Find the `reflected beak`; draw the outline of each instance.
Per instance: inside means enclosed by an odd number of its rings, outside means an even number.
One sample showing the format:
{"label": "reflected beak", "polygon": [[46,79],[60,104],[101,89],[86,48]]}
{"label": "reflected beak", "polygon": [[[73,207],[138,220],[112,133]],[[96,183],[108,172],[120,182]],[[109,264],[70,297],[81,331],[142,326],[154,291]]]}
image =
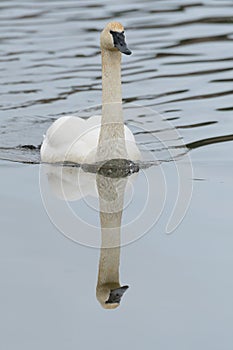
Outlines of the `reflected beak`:
{"label": "reflected beak", "polygon": [[122,286],[122,287],[114,289],[110,291],[109,299],[104,303],[107,304],[112,304],[116,303],[120,304],[121,299],[126,290],[130,287],[128,286]]}
{"label": "reflected beak", "polygon": [[131,55],[132,53],[127,46],[126,42],[125,41],[125,36],[123,32],[119,33],[121,32],[110,31],[113,37],[114,45],[120,52],[125,54],[127,55]]}

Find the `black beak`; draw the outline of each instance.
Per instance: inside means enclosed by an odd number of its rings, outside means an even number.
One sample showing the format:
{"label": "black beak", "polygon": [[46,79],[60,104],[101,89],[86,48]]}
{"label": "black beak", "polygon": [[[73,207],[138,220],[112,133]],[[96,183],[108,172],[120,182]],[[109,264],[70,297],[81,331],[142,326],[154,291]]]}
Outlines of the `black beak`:
{"label": "black beak", "polygon": [[111,35],[112,33],[114,44],[114,46],[119,49],[120,52],[123,53],[127,55],[131,55],[132,52],[129,49],[126,44],[125,39],[124,32],[120,32],[110,31]]}
{"label": "black beak", "polygon": [[108,304],[117,303],[119,304],[123,295],[128,288],[130,287],[127,286],[124,286],[111,290],[109,298],[105,303]]}

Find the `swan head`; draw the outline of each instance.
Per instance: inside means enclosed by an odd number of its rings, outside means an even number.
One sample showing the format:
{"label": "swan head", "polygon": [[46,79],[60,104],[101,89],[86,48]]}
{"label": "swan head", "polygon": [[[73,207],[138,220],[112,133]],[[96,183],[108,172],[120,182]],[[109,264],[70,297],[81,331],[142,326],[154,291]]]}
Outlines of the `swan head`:
{"label": "swan head", "polygon": [[105,285],[99,286],[99,288],[97,288],[97,298],[101,305],[104,309],[114,309],[118,307],[120,305],[121,299],[123,295],[129,287],[129,286],[126,285],[121,287],[122,286],[115,286],[112,288],[107,284]]}
{"label": "swan head", "polygon": [[127,46],[125,39],[124,31],[124,27],[118,22],[111,22],[106,25],[106,26],[101,33],[100,39],[101,49],[103,49],[111,51],[119,51],[124,54],[129,55],[132,53]]}

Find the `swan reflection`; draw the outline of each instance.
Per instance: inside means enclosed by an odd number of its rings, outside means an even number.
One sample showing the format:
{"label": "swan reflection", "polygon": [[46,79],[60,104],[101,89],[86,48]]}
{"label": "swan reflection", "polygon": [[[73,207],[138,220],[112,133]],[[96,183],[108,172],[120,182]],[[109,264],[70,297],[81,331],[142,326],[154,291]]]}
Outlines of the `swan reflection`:
{"label": "swan reflection", "polygon": [[[68,201],[76,201],[88,196],[94,196],[99,198],[99,213],[101,228],[101,246],[99,264],[98,279],[96,289],[96,298],[104,309],[113,309],[119,306],[123,295],[129,287],[126,285],[121,285],[119,278],[120,252],[121,238],[121,225],[125,192],[133,177],[126,176],[138,168],[132,170],[132,162],[121,159],[116,159],[105,163],[99,167],[97,173],[86,172],[88,168],[66,167],[51,165],[44,165],[50,189],[55,196],[61,200]],[[90,169],[93,170],[93,163]]]}
{"label": "swan reflection", "polygon": [[128,287],[129,286],[121,286],[119,280],[120,248],[121,224],[125,190],[128,178],[110,178],[97,174],[96,179],[99,197],[101,229],[102,239],[102,245],[100,257],[98,279],[96,291],[97,299],[104,308],[109,309],[116,308],[120,303],[122,295],[124,294]]}

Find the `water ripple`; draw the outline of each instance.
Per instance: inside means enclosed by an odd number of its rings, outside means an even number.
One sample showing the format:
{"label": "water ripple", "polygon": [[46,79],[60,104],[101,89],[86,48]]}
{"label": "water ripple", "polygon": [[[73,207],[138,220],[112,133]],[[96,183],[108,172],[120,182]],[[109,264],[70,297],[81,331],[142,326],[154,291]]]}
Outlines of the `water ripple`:
{"label": "water ripple", "polygon": [[[108,20],[115,19],[122,21],[126,28],[127,40],[134,53],[131,57],[123,57],[123,66],[122,70],[124,102],[136,102],[156,109],[177,127],[190,149],[214,143],[233,141],[228,129],[232,127],[232,105],[233,59],[232,42],[233,38],[232,25],[232,1],[168,1],[146,2],[127,0],[120,0],[116,3],[103,0],[98,2],[69,0],[65,2],[45,0],[41,2],[12,0],[0,2],[1,37],[0,66],[1,76],[0,147],[15,147],[20,144],[40,144],[43,134],[52,121],[62,115],[75,113],[84,107],[101,103],[101,65],[99,43],[99,32]],[[151,132],[156,129],[154,117],[146,118],[136,115],[131,119],[136,123],[145,124]],[[190,129],[199,141],[189,142]],[[141,142],[148,143],[148,134],[143,134]],[[222,136],[217,136],[220,129]]]}

